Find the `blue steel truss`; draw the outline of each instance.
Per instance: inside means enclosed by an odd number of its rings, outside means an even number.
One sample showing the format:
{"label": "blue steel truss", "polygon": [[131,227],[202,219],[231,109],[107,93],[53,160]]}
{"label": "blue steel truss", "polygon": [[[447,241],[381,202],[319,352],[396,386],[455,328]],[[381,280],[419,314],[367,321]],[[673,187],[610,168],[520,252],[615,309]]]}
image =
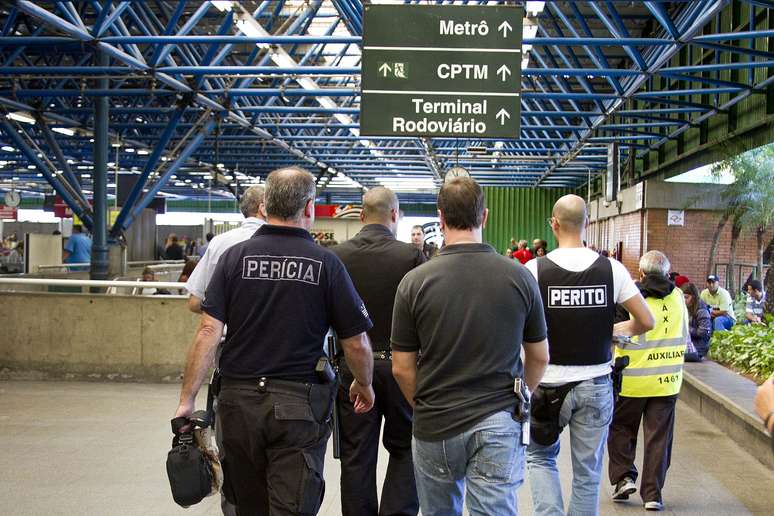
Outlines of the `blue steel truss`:
{"label": "blue steel truss", "polygon": [[[281,0],[237,2],[111,1],[48,2],[20,0],[0,7],[0,191],[14,186],[28,196],[56,191],[89,225],[95,168],[95,107],[99,99],[109,98],[109,193],[114,193],[114,174],[134,174],[137,178],[115,228],[125,228],[154,197],[231,199],[241,187],[263,180],[272,169],[297,164],[317,174],[320,198],[334,202],[358,201],[364,189],[381,184],[396,185],[405,201],[430,202],[446,168],[464,165],[484,186],[577,187],[606,170],[608,142],[619,142],[627,164],[752,95],[764,93],[773,80],[774,54],[756,43],[774,37],[774,31],[757,29],[760,20],[773,16],[774,1],[735,0],[735,7],[748,16],[730,32],[707,34],[705,29],[731,1],[721,0],[623,2],[614,0],[529,2],[526,22],[535,32],[524,39],[526,66],[522,71],[521,132],[517,139],[419,138],[362,138],[358,135],[362,1]],[[675,55],[688,49],[686,66],[667,66]],[[435,4],[509,4],[525,2],[439,1]]]}

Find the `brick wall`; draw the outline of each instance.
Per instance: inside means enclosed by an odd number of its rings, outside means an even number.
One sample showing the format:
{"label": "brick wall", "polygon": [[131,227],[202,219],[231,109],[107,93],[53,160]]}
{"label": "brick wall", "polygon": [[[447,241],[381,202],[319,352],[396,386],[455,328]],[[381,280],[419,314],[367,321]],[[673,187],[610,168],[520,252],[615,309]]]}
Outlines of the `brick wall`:
{"label": "brick wall", "polygon": [[623,243],[623,254],[622,261],[632,275],[636,275],[638,270],[638,262],[641,254],[642,240],[641,236],[642,216],[641,211],[599,221],[591,224],[587,236],[588,243],[596,245],[599,250],[606,249],[612,252],[619,241]]}
{"label": "brick wall", "polygon": [[[670,259],[673,269],[687,276],[699,285],[703,285],[713,235],[721,216],[719,212],[695,210],[686,210],[685,215],[685,226],[667,226],[667,209],[649,209],[647,213],[647,248],[662,250]],[[737,263],[757,264],[757,246],[754,228],[744,228],[738,241],[736,259]],[[716,263],[728,263],[730,255],[731,229],[731,222],[729,221],[722,232],[716,255]],[[771,228],[764,237],[764,246],[774,236],[774,228]],[[723,282],[725,279],[725,271],[723,267],[717,270]],[[742,282],[752,270],[744,267]]]}
{"label": "brick wall", "polygon": [[[666,254],[672,264],[672,269],[686,275],[699,286],[703,285],[713,235],[721,214],[713,211],[689,210],[685,211],[685,226],[667,226],[667,209],[648,209],[644,214],[647,231],[644,250],[641,221],[643,216],[641,211],[592,223],[588,235],[589,242],[601,249],[613,249],[618,241],[624,242],[623,263],[636,278],[640,254],[648,250],[660,250]],[[744,228],[739,239],[737,249],[737,263],[757,264],[757,247],[754,228]],[[720,239],[716,256],[716,263],[728,263],[730,254],[731,226],[730,221],[724,229]],[[764,237],[764,246],[774,235],[774,228],[771,228]],[[721,267],[718,271],[722,281],[725,282],[725,268]],[[752,270],[746,267],[743,271],[743,281]]]}

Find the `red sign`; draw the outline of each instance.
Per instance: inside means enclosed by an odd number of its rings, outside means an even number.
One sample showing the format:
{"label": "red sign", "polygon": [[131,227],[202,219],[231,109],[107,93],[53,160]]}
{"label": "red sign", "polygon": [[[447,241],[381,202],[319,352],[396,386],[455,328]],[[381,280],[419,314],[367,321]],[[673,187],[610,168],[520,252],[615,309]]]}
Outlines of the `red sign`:
{"label": "red sign", "polygon": [[61,197],[56,196],[54,204],[54,216],[61,218],[73,218],[73,211],[69,208]]}
{"label": "red sign", "polygon": [[4,205],[0,205],[0,219],[12,220],[16,220],[18,212],[16,207],[9,207]]}
{"label": "red sign", "polygon": [[358,219],[363,207],[350,205],[337,205],[317,204],[315,207],[315,217],[320,218],[345,218]]}

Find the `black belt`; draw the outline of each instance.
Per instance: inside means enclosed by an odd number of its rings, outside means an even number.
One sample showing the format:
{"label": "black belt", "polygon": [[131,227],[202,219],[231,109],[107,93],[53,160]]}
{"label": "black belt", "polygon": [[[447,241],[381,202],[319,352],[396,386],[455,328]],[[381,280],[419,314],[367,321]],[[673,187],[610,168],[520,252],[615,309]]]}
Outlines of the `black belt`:
{"label": "black belt", "polygon": [[237,379],[224,377],[222,380],[222,386],[226,388],[238,388],[254,390],[261,392],[289,392],[304,395],[308,394],[311,385],[316,384],[320,382],[306,382],[275,378],[262,377],[253,379]]}

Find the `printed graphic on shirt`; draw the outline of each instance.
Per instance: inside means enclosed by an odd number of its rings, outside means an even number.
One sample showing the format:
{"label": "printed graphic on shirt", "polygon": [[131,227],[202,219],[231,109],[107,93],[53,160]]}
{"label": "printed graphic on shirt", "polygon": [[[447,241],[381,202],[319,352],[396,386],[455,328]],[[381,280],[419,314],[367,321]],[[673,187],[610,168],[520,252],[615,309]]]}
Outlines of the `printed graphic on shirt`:
{"label": "printed graphic on shirt", "polygon": [[360,308],[360,312],[365,316],[363,317],[369,318],[369,315],[364,303],[361,303]]}
{"label": "printed graphic on shirt", "polygon": [[587,285],[583,286],[548,286],[548,308],[586,308],[607,307],[607,289],[605,285]]}
{"label": "printed graphic on shirt", "polygon": [[315,285],[319,285],[322,263],[323,262],[305,257],[262,255],[251,255],[243,257],[243,279],[250,280],[285,281],[296,281]]}

